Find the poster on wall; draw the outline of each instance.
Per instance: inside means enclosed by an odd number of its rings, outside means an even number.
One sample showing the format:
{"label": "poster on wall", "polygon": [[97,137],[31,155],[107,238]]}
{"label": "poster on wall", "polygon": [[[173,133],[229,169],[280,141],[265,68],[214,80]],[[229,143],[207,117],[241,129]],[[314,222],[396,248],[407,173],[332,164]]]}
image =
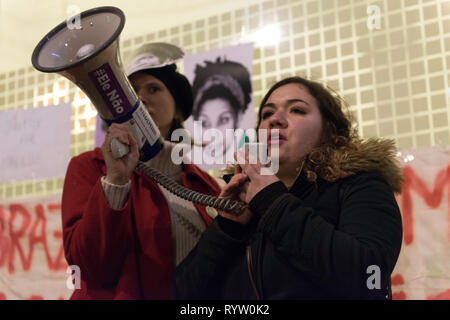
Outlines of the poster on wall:
{"label": "poster on wall", "polygon": [[61,195],[50,196],[11,201],[0,201],[0,300],[44,300],[68,299],[73,291],[71,273],[67,274],[68,266],[64,254],[62,237],[61,216]]}
{"label": "poster on wall", "polygon": [[449,270],[450,262],[450,148],[436,147],[402,150],[399,155],[404,165],[402,169],[404,180],[401,195],[397,196],[397,202],[402,213],[403,233],[403,239],[401,251],[396,265],[391,277],[393,298],[397,300],[433,300],[437,299],[444,300],[450,299],[450,274]]}
{"label": "poster on wall", "polygon": [[[450,149],[435,147],[412,150],[402,150],[400,154],[404,182],[402,193],[396,197],[402,215],[403,229],[403,243],[397,263],[391,276],[393,300],[405,300],[450,299],[450,281],[448,269],[450,261]],[[77,288],[75,280],[64,256],[61,221],[61,195],[10,201],[0,201],[0,299],[68,299]]]}
{"label": "poster on wall", "polygon": [[59,104],[61,105],[23,110],[12,110],[0,112],[0,135],[2,139],[2,149],[0,153],[0,183],[7,183],[27,180],[57,178],[64,177],[70,159],[71,127],[71,104]]}
{"label": "poster on wall", "polygon": [[[192,150],[189,156],[192,162],[205,170],[219,169],[225,167],[226,163],[232,161],[234,151],[241,147],[246,138],[245,130],[254,128],[256,121],[256,117],[253,99],[251,79],[252,75],[253,43],[232,46],[193,55],[186,55],[184,62],[184,73],[192,85],[194,99],[193,114],[185,121],[185,127],[189,132],[196,145]],[[254,140],[250,136],[249,141]]]}

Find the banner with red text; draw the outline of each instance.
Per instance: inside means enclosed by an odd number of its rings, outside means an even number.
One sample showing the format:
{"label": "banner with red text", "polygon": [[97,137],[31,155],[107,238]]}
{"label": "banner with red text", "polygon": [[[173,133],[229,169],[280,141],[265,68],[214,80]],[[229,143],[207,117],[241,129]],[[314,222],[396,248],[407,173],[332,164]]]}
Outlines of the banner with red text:
{"label": "banner with red text", "polygon": [[[402,193],[397,200],[402,213],[403,225],[403,240],[402,249],[396,266],[392,275],[392,283],[393,299],[450,299],[450,149],[435,147],[413,150],[404,150],[399,155],[403,165],[403,173],[405,180]],[[68,299],[71,294],[71,270],[66,274],[68,266],[63,254],[61,220],[61,207],[60,196],[11,201],[0,201],[0,299]]]}
{"label": "banner with red text", "polygon": [[402,249],[398,261],[391,278],[392,282],[393,299],[450,299],[450,148],[433,147],[413,150],[404,150],[399,155],[403,163],[403,175],[405,179],[401,195],[396,198],[402,213],[403,227],[403,240]]}
{"label": "banner with red text", "polygon": [[64,256],[62,241],[61,212],[61,195],[7,202],[0,200],[0,300],[5,299],[11,300],[16,299],[68,299],[73,291],[68,288],[73,282],[67,281],[71,274],[66,273],[68,266]]}

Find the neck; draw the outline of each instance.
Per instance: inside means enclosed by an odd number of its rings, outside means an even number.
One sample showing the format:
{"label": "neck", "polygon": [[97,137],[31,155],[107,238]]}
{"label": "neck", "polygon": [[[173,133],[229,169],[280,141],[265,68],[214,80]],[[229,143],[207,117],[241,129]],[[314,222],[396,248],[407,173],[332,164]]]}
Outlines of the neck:
{"label": "neck", "polygon": [[164,145],[161,151],[154,157],[145,163],[158,170],[162,173],[169,176],[169,177],[178,181],[180,180],[182,170],[182,166],[174,163],[171,158],[171,154],[174,144],[169,141],[164,141]]}
{"label": "neck", "polygon": [[293,164],[292,166],[286,166],[288,165],[281,166],[281,164],[279,170],[276,175],[285,185],[289,190],[293,185],[296,180],[301,173],[303,168],[304,162],[302,161],[300,165]]}
{"label": "neck", "polygon": [[298,176],[299,175],[295,175],[293,176],[292,174],[286,175],[281,175],[277,174],[277,177],[283,182],[285,186],[289,189],[292,187]]}

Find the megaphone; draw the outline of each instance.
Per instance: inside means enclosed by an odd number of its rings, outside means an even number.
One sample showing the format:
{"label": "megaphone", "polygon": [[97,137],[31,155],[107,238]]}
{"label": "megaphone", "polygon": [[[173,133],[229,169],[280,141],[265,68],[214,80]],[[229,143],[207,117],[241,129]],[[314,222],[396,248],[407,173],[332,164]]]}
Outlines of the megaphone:
{"label": "megaphone", "polygon": [[[159,130],[132,87],[122,67],[119,48],[119,36],[124,26],[125,17],[122,11],[115,7],[98,7],[80,13],[80,28],[69,28],[66,21],[60,24],[49,32],[38,44],[32,54],[32,64],[39,71],[50,73],[57,73],[65,77],[77,85],[89,98],[103,119],[109,124],[115,122],[128,124],[138,144],[140,152],[140,158],[136,168],[174,194],[184,199],[213,208],[230,212],[240,211],[246,204],[235,200],[218,198],[187,189],[168,177],[144,163],[156,155],[162,148],[164,142]],[[114,138],[111,143],[111,149],[114,157],[119,158],[128,153],[129,148]]]}
{"label": "megaphone", "polygon": [[[140,161],[147,161],[156,155],[161,149],[163,145],[163,139],[158,128],[133,89],[123,69],[119,48],[119,36],[125,24],[125,15],[119,8],[109,6],[94,8],[80,13],[78,26],[63,22],[50,31],[38,44],[32,53],[32,64],[37,70],[48,73],[57,73],[65,77],[77,85],[89,98],[97,110],[101,118],[109,124],[113,122],[128,124],[137,142],[140,153]],[[128,147],[114,138],[111,146],[114,158],[119,158],[128,153]]]}

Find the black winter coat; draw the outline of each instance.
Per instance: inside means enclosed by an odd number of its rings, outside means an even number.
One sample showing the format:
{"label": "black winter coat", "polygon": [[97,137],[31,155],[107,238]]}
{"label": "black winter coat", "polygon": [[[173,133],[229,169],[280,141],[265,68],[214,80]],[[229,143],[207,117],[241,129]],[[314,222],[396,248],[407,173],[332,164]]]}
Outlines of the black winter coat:
{"label": "black winter coat", "polygon": [[[308,182],[303,172],[289,191],[282,182],[273,183],[259,192],[249,204],[254,216],[246,227],[219,215],[203,234],[198,244],[184,261],[177,267],[174,287],[175,297],[179,299],[387,299],[391,273],[392,273],[400,251],[402,239],[402,224],[400,212],[391,187],[388,183],[394,177],[400,177],[391,156],[378,173],[360,171],[331,183],[320,178],[314,183]],[[371,153],[360,152],[364,159]],[[391,153],[383,153],[387,158]],[[375,171],[371,166],[367,171]]]}

